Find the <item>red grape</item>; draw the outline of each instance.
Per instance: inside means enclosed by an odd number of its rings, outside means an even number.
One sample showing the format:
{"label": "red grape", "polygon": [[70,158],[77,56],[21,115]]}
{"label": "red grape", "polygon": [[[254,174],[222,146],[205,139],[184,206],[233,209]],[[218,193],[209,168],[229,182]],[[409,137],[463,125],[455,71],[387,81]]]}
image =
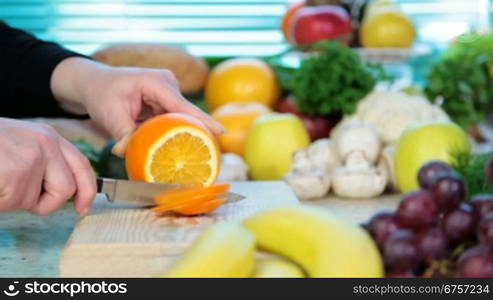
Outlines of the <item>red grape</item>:
{"label": "red grape", "polygon": [[406,270],[418,267],[422,259],[420,252],[417,246],[414,234],[409,230],[397,230],[390,235],[384,245],[383,249],[383,253],[385,264],[395,270]]}
{"label": "red grape", "polygon": [[492,183],[493,185],[493,158],[492,158],[487,162],[486,167],[486,174],[487,178],[491,185]]}
{"label": "red grape", "polygon": [[457,207],[465,198],[466,194],[466,189],[462,178],[459,174],[452,173],[439,176],[431,188],[432,193],[437,205],[439,209],[444,210],[452,209]]}
{"label": "red grape", "polygon": [[443,162],[439,161],[430,161],[421,167],[418,174],[418,181],[421,188],[426,189],[430,189],[441,174],[449,174],[453,172],[453,170],[450,166]]}
{"label": "red grape", "polygon": [[389,278],[412,278],[416,277],[416,276],[412,270],[390,270],[386,272],[386,277]]}
{"label": "red grape", "polygon": [[470,199],[469,203],[473,208],[476,214],[480,217],[481,217],[490,212],[493,212],[493,195],[491,194],[480,194],[474,196]]}
{"label": "red grape", "polygon": [[424,258],[433,259],[437,259],[446,257],[448,250],[448,240],[446,236],[441,229],[437,227],[432,227],[434,228],[429,228],[418,231],[416,235],[416,239],[419,250],[420,249],[421,253]]}
{"label": "red grape", "polygon": [[381,212],[372,217],[368,225],[368,229],[371,234],[376,242],[381,247],[387,239],[390,234],[395,231],[399,229],[394,213],[385,212]]}
{"label": "red grape", "polygon": [[489,278],[493,277],[493,251],[490,247],[483,245],[479,245],[469,249],[462,253],[458,260],[458,273],[459,277],[474,278]]}
{"label": "red grape", "polygon": [[422,190],[421,191],[417,191],[406,194],[401,201],[397,210],[397,221],[402,227],[413,228],[425,227],[431,225],[437,218],[438,211],[432,195],[429,191]]}
{"label": "red grape", "polygon": [[476,215],[473,211],[471,206],[467,204],[462,204],[459,208],[446,212],[443,216],[441,221],[442,229],[448,238],[453,241],[465,241],[473,236],[476,224]]}
{"label": "red grape", "polygon": [[478,226],[477,233],[479,241],[484,244],[493,247],[493,212],[491,212],[483,216]]}

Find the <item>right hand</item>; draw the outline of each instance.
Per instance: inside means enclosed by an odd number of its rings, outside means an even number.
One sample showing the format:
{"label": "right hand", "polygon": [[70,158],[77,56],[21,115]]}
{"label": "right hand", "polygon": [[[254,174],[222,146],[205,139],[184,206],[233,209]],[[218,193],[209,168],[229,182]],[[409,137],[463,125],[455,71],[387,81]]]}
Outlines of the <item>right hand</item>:
{"label": "right hand", "polygon": [[43,124],[0,118],[0,156],[1,160],[0,169],[0,211],[23,209],[39,215],[45,215],[53,212],[62,207],[69,198],[75,195],[75,207],[79,214],[85,215],[89,210],[96,191],[96,179],[89,161],[69,142],[64,139],[51,127]]}

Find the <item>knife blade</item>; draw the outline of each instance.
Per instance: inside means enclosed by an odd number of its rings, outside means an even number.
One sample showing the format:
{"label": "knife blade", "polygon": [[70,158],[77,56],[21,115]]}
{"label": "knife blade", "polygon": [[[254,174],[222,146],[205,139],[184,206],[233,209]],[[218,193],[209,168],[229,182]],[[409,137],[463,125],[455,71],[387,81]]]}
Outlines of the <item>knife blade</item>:
{"label": "knife blade", "polygon": [[[97,177],[97,192],[105,194],[109,202],[133,204],[137,205],[146,206],[155,205],[154,197],[163,192],[173,189],[178,189],[181,187],[175,184],[155,183],[119,179],[101,178]],[[239,201],[246,198],[242,195],[231,192],[227,192],[223,195],[227,198],[226,203],[230,203]]]}

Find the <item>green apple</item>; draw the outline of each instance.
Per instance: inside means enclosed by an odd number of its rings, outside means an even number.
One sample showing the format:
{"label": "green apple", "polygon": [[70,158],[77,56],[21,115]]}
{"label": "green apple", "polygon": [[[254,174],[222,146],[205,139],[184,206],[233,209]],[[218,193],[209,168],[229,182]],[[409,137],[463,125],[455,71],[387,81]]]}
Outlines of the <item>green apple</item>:
{"label": "green apple", "polygon": [[291,166],[293,153],[299,149],[308,146],[310,142],[309,136],[300,119],[293,114],[267,113],[257,118],[249,130],[247,137],[244,157],[249,167],[250,173],[250,177],[255,180],[277,180],[282,178],[285,174],[289,172]]}
{"label": "green apple", "polygon": [[418,189],[417,175],[420,169],[423,165],[431,160],[439,160],[448,163],[453,163],[454,154],[468,152],[470,151],[470,144],[466,133],[457,125],[451,122],[436,122],[432,123],[422,123],[414,124],[403,133],[397,143],[395,153],[395,165],[396,179],[399,187],[402,192],[407,192]]}

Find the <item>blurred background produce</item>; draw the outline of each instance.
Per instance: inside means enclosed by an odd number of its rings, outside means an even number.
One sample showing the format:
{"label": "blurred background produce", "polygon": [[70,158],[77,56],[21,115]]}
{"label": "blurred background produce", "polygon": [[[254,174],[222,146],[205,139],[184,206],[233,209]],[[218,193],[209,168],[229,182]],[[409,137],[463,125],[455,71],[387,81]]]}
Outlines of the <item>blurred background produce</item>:
{"label": "blurred background produce", "polygon": [[[493,277],[493,195],[484,193],[465,196],[468,187],[462,176],[455,171],[453,166],[437,161],[430,161],[419,170],[419,190],[405,194],[395,212],[381,212],[374,215],[365,226],[376,242],[382,254],[388,277]],[[487,173],[491,172],[491,166],[489,161],[477,171],[479,176],[486,178]]]}
{"label": "blurred background produce", "polygon": [[[446,0],[424,1],[392,0],[329,0],[325,1],[297,0],[270,0],[262,2],[234,1],[173,2],[164,0],[150,3],[137,0],[123,3],[108,1],[61,1],[37,2],[22,7],[0,1],[0,17],[9,23],[88,55],[111,65],[168,68],[174,72],[180,84],[180,89],[190,100],[209,113],[227,129],[227,133],[217,138],[227,166],[238,165],[241,172],[222,169],[223,178],[236,179],[285,178],[300,190],[306,190],[308,183],[300,186],[297,178],[308,173],[299,169],[300,153],[293,159],[284,158],[280,171],[270,171],[270,176],[259,176],[256,170],[261,169],[266,153],[280,151],[286,139],[299,141],[284,149],[287,158],[307,145],[303,138],[306,132],[311,142],[322,140],[314,149],[323,149],[321,145],[332,144],[335,130],[355,121],[362,122],[375,129],[381,147],[378,151],[381,158],[370,163],[367,167],[382,171],[388,190],[398,190],[402,176],[414,181],[413,175],[422,162],[415,164],[414,171],[399,175],[402,169],[399,163],[395,172],[394,152],[402,133],[415,122],[454,122],[466,131],[474,154],[493,151],[493,132],[487,120],[493,105],[493,36],[490,32],[491,22],[491,1],[483,0],[465,1]],[[257,117],[272,111],[295,115],[305,129],[270,129],[266,139],[256,132],[245,157],[247,138]],[[109,145],[102,149],[100,140],[95,147],[99,152],[88,155],[100,175],[124,178],[123,161],[111,156]],[[317,168],[325,171],[310,171],[312,183],[322,181],[329,191],[336,185],[331,172],[346,166],[346,157],[331,157],[328,164]],[[438,155],[427,155],[431,159],[440,159]],[[336,168],[330,164],[334,161],[339,162]],[[85,141],[93,141],[94,137],[88,136]],[[325,188],[311,195],[319,195]],[[275,127],[267,124],[261,128]],[[72,141],[78,137],[70,134]],[[326,149],[320,153],[332,153]]]}

